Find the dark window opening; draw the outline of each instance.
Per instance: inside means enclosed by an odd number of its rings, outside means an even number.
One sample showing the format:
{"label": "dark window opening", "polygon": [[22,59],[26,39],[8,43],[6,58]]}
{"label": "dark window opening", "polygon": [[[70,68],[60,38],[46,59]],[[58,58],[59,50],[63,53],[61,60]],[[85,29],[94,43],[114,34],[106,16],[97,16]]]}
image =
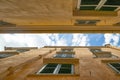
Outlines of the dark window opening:
{"label": "dark window opening", "polygon": [[120,6],[120,0],[107,0],[105,4],[106,5],[116,5]]}
{"label": "dark window opening", "polygon": [[81,5],[97,5],[100,1],[101,0],[81,0]]}
{"label": "dark window opening", "polygon": [[0,53],[0,59],[10,57],[10,56],[14,56],[16,54],[9,54],[11,53],[6,54],[8,53],[4,54]]}
{"label": "dark window opening", "polygon": [[118,8],[116,7],[103,7],[99,10],[102,11],[113,11]]}
{"label": "dark window opening", "polygon": [[17,49],[17,52],[21,52],[19,53],[25,52],[30,50],[28,49]]}
{"label": "dark window opening", "polygon": [[48,64],[41,69],[37,74],[72,74],[73,72],[73,65],[71,64],[57,64],[51,63],[49,64]]}
{"label": "dark window opening", "polygon": [[76,23],[74,24],[79,25],[89,25],[87,24],[93,25],[97,25],[95,24],[101,20],[76,20]]}
{"label": "dark window opening", "polygon": [[110,52],[106,51],[102,51],[101,49],[90,49],[90,51],[94,54],[92,55],[96,58],[118,58],[118,56],[114,55]]}
{"label": "dark window opening", "polygon": [[74,54],[71,54],[67,53],[69,54],[60,53],[58,54],[57,54],[53,57],[56,58],[73,58],[74,56]]}
{"label": "dark window opening", "polygon": [[58,64],[47,64],[46,67],[39,73],[53,73],[55,69]]}
{"label": "dark window opening", "polygon": [[116,62],[114,63],[108,63],[109,66],[118,73],[120,73],[120,63]]}
{"label": "dark window opening", "polygon": [[60,70],[59,69],[59,74],[70,74],[72,70],[71,71],[72,65],[70,64],[62,64]]}

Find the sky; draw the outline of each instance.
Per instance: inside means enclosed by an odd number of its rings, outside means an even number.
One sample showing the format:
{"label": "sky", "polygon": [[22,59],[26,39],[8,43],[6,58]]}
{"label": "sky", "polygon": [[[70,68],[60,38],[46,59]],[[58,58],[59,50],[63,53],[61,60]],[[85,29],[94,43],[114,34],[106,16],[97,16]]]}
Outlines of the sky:
{"label": "sky", "polygon": [[73,33],[75,34],[71,33],[67,34],[56,33],[52,33],[50,34],[0,34],[0,49],[1,51],[4,50],[4,46],[11,47],[37,47],[41,48],[39,47],[50,46],[104,46],[106,44],[110,44],[114,46],[120,47],[120,34],[115,33],[117,34],[85,34]]}

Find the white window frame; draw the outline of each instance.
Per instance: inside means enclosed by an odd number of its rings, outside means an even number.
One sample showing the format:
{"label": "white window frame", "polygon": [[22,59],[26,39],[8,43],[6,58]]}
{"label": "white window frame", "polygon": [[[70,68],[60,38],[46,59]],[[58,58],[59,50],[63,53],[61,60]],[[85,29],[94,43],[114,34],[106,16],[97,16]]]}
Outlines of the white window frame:
{"label": "white window frame", "polygon": [[118,5],[103,5],[108,1],[106,0],[99,0],[101,1],[97,4],[99,5],[81,5],[81,1],[83,0],[78,0],[77,2],[77,6],[76,6],[78,11],[79,9],[80,11],[80,7],[83,6],[96,6],[95,10],[99,10],[103,7],[118,7],[113,11],[118,11],[120,8],[120,6]]}
{"label": "white window frame", "polygon": [[116,63],[120,64],[120,62],[111,62],[107,64],[115,71],[119,74],[120,74],[120,70],[119,72],[115,67],[110,64],[112,63]]}
{"label": "white window frame", "polygon": [[[63,64],[57,64],[57,65],[54,71],[52,72],[54,73],[40,73],[48,64],[44,65],[36,74],[59,74],[60,69],[62,65]],[[68,74],[74,74],[74,67],[72,63],[71,66],[71,73]],[[64,73],[63,72],[63,74],[64,74]]]}

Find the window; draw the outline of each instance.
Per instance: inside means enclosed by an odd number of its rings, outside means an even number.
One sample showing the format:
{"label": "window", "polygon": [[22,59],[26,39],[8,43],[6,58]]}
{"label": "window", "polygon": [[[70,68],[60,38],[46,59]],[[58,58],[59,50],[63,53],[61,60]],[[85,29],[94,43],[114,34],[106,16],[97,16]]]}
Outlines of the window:
{"label": "window", "polygon": [[57,73],[62,74],[68,74],[72,73],[72,65],[70,64],[62,64],[60,70],[59,68],[59,72]]}
{"label": "window", "polygon": [[[76,20],[76,23],[74,24],[79,25],[89,25],[87,24],[93,25],[97,25],[95,24],[101,20]],[[89,6],[88,8],[90,8]],[[83,8],[84,8],[84,7],[83,6]],[[86,6],[86,8],[87,8],[87,7]]]}
{"label": "window", "polygon": [[4,54],[0,53],[0,59],[3,58],[9,57],[14,55],[16,54],[12,54],[8,53]]}
{"label": "window", "polygon": [[56,58],[73,58],[74,56],[74,54],[70,54],[61,53],[57,54],[53,57]]}
{"label": "window", "polygon": [[10,23],[0,20],[0,26],[15,26],[15,24]]}
{"label": "window", "polygon": [[25,52],[30,50],[28,49],[17,49],[17,52],[21,52],[19,53]]}
{"label": "window", "polygon": [[104,4],[107,5],[115,5],[120,6],[120,0],[106,0],[108,1]]}
{"label": "window", "polygon": [[106,10],[110,11],[113,11],[117,9],[117,7],[108,7],[104,6],[103,8],[102,6],[100,10],[103,11],[108,11]]}
{"label": "window", "polygon": [[119,62],[115,62],[113,63],[108,63],[109,66],[115,71],[120,74],[120,63]]}
{"label": "window", "polygon": [[60,64],[50,63],[46,65],[39,71],[38,72],[37,74],[73,74],[73,65],[71,64]]}
{"label": "window", "polygon": [[79,9],[82,10],[91,10],[104,11],[118,11],[119,9],[120,4],[120,0],[81,0],[80,2]]}
{"label": "window", "polygon": [[94,53],[94,55],[98,58],[108,58],[112,57],[112,54],[110,53]]}
{"label": "window", "polygon": [[96,57],[99,58],[118,58],[118,57],[112,54],[110,54],[112,53],[107,51],[103,51],[100,49],[90,49],[90,50],[93,54],[96,59]]}
{"label": "window", "polygon": [[40,73],[54,73],[55,69],[56,68],[58,64],[47,64],[45,67]]}
{"label": "window", "polygon": [[101,49],[90,49],[91,52],[94,53],[98,52],[102,52]]}

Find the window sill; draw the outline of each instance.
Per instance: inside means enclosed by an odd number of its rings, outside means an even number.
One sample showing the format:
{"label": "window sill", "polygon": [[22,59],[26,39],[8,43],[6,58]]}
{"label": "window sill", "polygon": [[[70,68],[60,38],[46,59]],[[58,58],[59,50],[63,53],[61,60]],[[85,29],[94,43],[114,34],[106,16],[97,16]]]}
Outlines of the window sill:
{"label": "window sill", "polygon": [[27,80],[34,80],[32,79],[39,80],[67,80],[65,79],[72,80],[79,80],[80,74],[31,74],[27,76]]}

